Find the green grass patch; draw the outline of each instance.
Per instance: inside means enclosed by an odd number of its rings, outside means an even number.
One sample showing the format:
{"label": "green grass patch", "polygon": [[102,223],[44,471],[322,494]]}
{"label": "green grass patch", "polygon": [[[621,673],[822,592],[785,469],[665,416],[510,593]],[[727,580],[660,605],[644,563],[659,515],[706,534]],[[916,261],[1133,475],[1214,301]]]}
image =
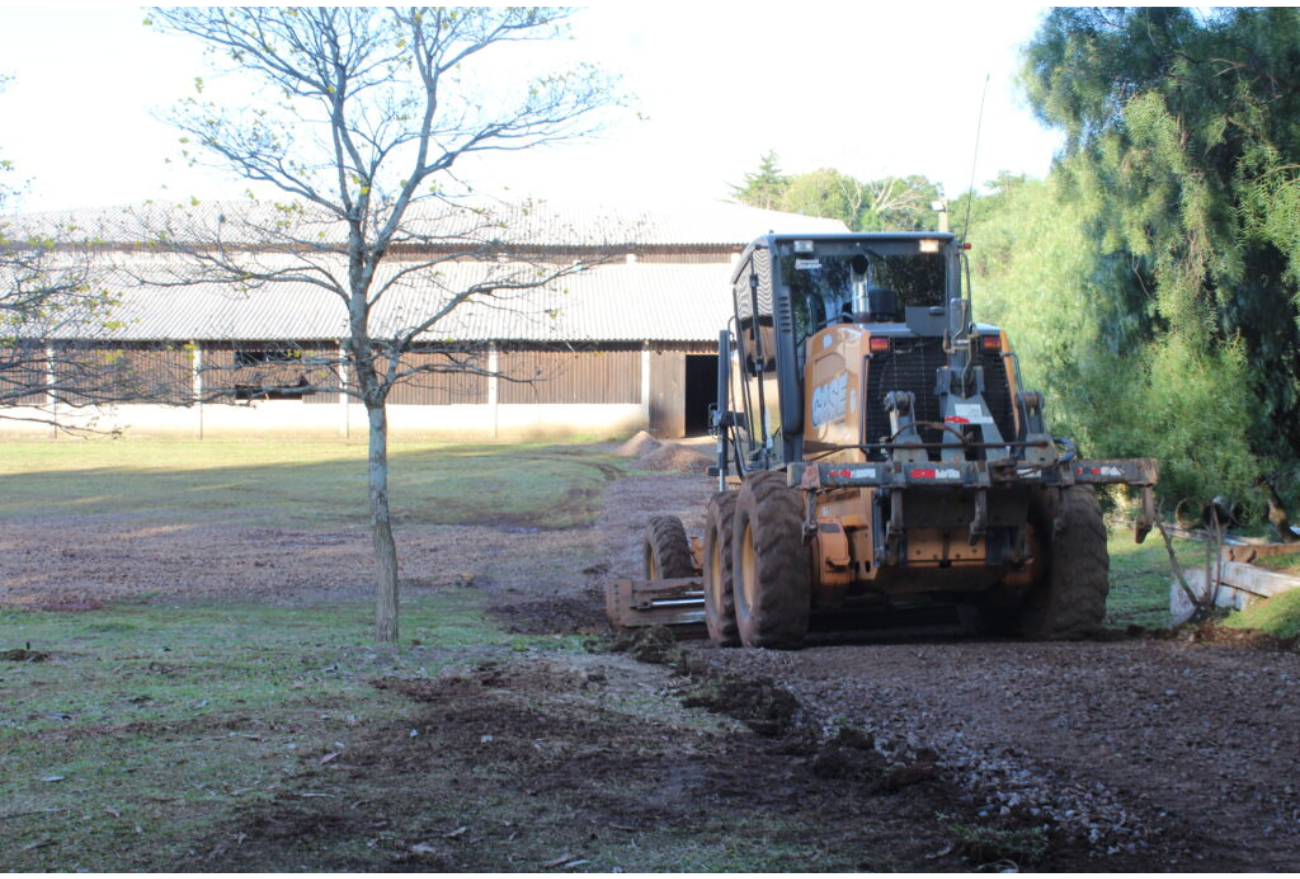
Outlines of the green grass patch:
{"label": "green grass patch", "polygon": [[469,589],[449,589],[405,603],[404,633],[419,643],[381,651],[366,645],[371,608],[364,604],[310,608],[273,608],[253,605],[119,606],[78,614],[0,610],[0,651],[27,647],[50,655],[44,662],[0,662],[0,777],[5,778],[0,855],[8,868],[19,872],[167,870],[192,853],[193,842],[238,811],[282,795],[309,796],[296,779],[380,726],[402,720],[417,707],[376,690],[368,681],[392,675],[413,679],[435,676],[449,664],[474,664],[527,651],[582,651],[577,637],[510,635],[483,615],[481,594]]}
{"label": "green grass patch", "polygon": [[[293,527],[324,527],[368,523],[367,449],[362,444],[131,440],[69,440],[56,442],[5,443],[0,458],[0,520],[43,516],[130,513],[183,524],[226,513],[270,524]],[[504,521],[526,527],[569,527],[590,522],[597,512],[603,485],[621,472],[619,458],[579,448],[536,445],[464,445],[396,443],[390,447],[390,502],[397,522],[446,525]]]}
{"label": "green grass patch", "polygon": [[952,823],[948,827],[957,839],[956,849],[977,865],[981,865],[1007,860],[1019,865],[1032,865],[1044,858],[1050,849],[1045,827],[1002,827],[956,823]]}
{"label": "green grass patch", "polygon": [[[1141,544],[1136,544],[1130,531],[1117,531],[1110,534],[1108,545],[1111,587],[1107,602],[1106,625],[1112,627],[1140,625],[1152,628],[1166,627],[1170,624],[1169,592],[1174,576],[1167,551],[1159,534],[1154,532]],[[1180,565],[1187,571],[1205,564],[1204,544],[1173,537],[1173,543]]]}
{"label": "green grass patch", "polygon": [[1233,611],[1221,624],[1227,628],[1256,630],[1283,639],[1300,638],[1300,590],[1292,590],[1254,604],[1240,611]]}

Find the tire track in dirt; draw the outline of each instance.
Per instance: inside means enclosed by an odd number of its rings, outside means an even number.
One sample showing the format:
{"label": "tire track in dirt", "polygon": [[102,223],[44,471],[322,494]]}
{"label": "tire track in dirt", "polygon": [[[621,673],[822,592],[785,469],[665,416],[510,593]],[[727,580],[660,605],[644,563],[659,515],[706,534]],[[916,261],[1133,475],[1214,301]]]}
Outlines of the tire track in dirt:
{"label": "tire track in dirt", "polygon": [[[988,821],[1016,816],[1050,825],[1081,859],[1078,869],[1291,870],[1300,862],[1300,655],[1294,652],[1191,644],[1174,640],[1107,638],[1077,644],[979,640],[889,642],[842,635],[809,636],[809,648],[795,653],[717,649],[706,642],[689,642],[686,647],[711,673],[746,680],[770,679],[789,691],[828,733],[841,723],[863,729],[902,753],[936,749],[940,772],[963,789],[964,801]],[[667,512],[682,517],[690,533],[701,534],[704,505],[714,484],[691,477],[634,477],[611,486],[599,525],[621,576],[639,576],[640,536],[649,515]]]}

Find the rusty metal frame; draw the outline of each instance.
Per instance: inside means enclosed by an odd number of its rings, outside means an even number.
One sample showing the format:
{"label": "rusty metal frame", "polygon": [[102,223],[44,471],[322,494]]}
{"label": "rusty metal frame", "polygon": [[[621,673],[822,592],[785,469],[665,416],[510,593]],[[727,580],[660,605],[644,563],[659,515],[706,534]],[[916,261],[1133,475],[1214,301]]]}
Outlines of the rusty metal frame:
{"label": "rusty metal frame", "polygon": [[606,586],[605,595],[606,612],[610,620],[619,628],[637,628],[653,626],[671,626],[675,627],[697,625],[703,630],[704,618],[704,597],[702,581],[699,577],[647,581],[641,580],[620,579]]}

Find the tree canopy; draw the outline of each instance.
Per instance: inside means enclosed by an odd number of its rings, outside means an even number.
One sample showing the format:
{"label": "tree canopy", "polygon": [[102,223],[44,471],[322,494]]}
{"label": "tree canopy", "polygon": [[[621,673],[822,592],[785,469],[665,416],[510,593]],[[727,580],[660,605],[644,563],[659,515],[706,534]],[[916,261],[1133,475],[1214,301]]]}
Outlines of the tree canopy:
{"label": "tree canopy", "polygon": [[758,171],[745,174],[745,185],[731,187],[733,196],[738,201],[749,206],[842,220],[853,231],[917,231],[936,228],[937,216],[930,205],[942,195],[940,187],[923,176],[889,177],[863,182],[833,169],[824,168],[791,176],[782,174],[778,167],[776,152],[770,151],[762,157]]}
{"label": "tree canopy", "polygon": [[[1300,458],[1300,164],[1300,12],[1293,8],[1219,10],[1207,15],[1179,8],[1054,9],[1026,50],[1023,82],[1032,105],[1042,121],[1065,130],[1067,142],[1053,175],[1058,181],[1057,200],[1086,204],[1085,245],[1096,253],[1084,279],[1106,276],[1109,287],[1077,331],[1094,340],[1093,351],[1113,350],[1146,390],[1131,420],[1148,420],[1161,401],[1202,396],[1170,429],[1188,437],[1209,422],[1216,426],[1167,462],[1186,491],[1244,490],[1249,473]],[[1231,464],[1210,448],[1216,444],[1246,458]],[[1098,408],[1108,418],[1118,417],[1113,399]]]}
{"label": "tree canopy", "polygon": [[775,151],[769,151],[761,157],[758,171],[745,174],[743,186],[731,186],[733,197],[739,202],[754,207],[771,210],[779,210],[790,181],[789,177],[782,174],[777,165],[778,158]]}

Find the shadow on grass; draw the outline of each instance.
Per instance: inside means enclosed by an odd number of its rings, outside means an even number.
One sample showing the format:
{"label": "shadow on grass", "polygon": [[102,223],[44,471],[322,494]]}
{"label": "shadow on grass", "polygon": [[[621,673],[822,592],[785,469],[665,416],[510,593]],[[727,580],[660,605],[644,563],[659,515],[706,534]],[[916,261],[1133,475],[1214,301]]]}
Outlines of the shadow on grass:
{"label": "shadow on grass", "polygon": [[[368,472],[365,448],[338,444],[184,443],[135,441],[7,444],[0,472],[0,519],[117,514],[161,515],[178,521],[203,521],[215,514],[235,513],[269,523],[297,526],[362,525],[368,521]],[[578,447],[398,444],[390,450],[389,495],[396,523],[442,525],[493,524],[544,529],[590,524],[598,509],[604,484],[621,474],[618,458]]]}

